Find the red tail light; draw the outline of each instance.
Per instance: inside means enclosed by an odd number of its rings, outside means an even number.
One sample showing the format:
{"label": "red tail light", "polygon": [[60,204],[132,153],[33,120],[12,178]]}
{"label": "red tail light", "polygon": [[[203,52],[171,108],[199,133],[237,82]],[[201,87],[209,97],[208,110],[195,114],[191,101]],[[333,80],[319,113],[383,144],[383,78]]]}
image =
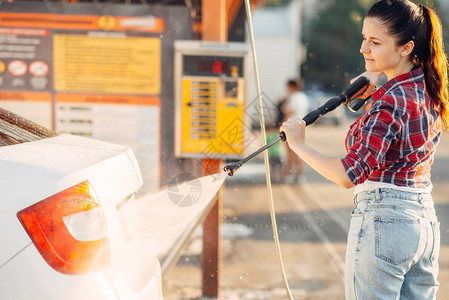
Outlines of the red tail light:
{"label": "red tail light", "polygon": [[67,274],[79,274],[99,270],[110,262],[109,244],[106,238],[104,220],[100,204],[89,182],[85,181],[39,202],[18,212],[17,216],[36,247],[47,263],[57,271]]}

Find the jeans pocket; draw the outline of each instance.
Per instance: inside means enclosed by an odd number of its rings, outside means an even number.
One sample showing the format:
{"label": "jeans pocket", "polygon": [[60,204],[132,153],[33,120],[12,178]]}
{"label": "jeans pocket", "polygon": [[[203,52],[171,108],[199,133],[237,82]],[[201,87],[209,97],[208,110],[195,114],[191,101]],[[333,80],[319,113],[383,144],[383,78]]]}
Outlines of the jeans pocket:
{"label": "jeans pocket", "polygon": [[434,240],[433,249],[430,258],[432,265],[435,265],[438,261],[440,249],[440,223],[438,222],[431,222],[433,233]]}
{"label": "jeans pocket", "polygon": [[376,217],[374,218],[375,232],[375,253],[377,257],[392,264],[397,265],[406,261],[413,257],[417,251],[420,238],[420,228],[419,219],[402,219],[396,218]]}

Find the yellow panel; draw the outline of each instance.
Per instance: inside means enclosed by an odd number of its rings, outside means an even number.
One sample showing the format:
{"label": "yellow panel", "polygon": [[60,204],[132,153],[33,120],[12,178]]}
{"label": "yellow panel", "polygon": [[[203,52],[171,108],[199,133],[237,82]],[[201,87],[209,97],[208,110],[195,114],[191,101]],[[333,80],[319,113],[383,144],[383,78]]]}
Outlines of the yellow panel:
{"label": "yellow panel", "polygon": [[98,92],[122,94],[160,94],[161,81],[160,77],[161,69],[161,42],[159,38],[137,37],[103,37],[69,34],[54,34],[54,89],[59,92]]}
{"label": "yellow panel", "polygon": [[213,78],[209,77],[183,77],[182,82],[182,134],[181,153],[204,154],[205,157],[211,157],[215,154],[222,155],[230,155],[237,156],[243,154],[244,128],[243,122],[244,96],[244,79],[231,79],[237,87],[234,93],[225,93],[226,79]]}

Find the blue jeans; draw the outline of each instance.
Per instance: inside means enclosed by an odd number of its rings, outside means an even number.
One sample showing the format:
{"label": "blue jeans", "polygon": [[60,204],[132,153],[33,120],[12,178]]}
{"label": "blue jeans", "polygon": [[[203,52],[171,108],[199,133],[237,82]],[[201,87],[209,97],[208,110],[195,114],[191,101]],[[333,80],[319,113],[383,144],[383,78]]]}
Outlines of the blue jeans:
{"label": "blue jeans", "polygon": [[375,299],[435,299],[439,284],[437,280],[438,270],[438,258],[440,246],[440,231],[431,195],[405,192],[392,189],[381,188],[357,194],[355,198],[355,207],[352,212],[352,216],[348,238],[345,269],[345,287],[346,299],[356,300]]}

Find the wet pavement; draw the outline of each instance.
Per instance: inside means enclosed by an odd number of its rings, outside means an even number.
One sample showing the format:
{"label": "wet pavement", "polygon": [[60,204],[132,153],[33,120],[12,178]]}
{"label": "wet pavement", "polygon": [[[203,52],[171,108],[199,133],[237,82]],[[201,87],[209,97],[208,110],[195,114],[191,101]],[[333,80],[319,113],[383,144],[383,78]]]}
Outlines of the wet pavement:
{"label": "wet pavement", "polygon": [[[299,184],[273,184],[276,215],[283,259],[290,288],[294,299],[344,299],[344,288],[343,279],[346,238],[352,206],[353,191],[344,189],[324,179],[312,169],[305,167],[306,182]],[[222,262],[219,299],[229,300],[240,299],[288,299],[283,282],[273,239],[263,161],[259,158],[243,166],[233,177],[226,180],[223,190]],[[442,245],[440,256],[440,279],[441,285],[438,295],[438,299],[449,299],[449,171],[449,141],[447,133],[438,151],[433,172],[434,190],[433,194],[441,223]],[[201,299],[201,281],[200,258],[202,246],[201,229],[199,228],[176,266],[164,280],[164,295],[166,300],[183,299]],[[313,126],[308,128],[307,137],[308,142],[327,154],[337,156],[344,155],[343,141],[347,127]]]}

